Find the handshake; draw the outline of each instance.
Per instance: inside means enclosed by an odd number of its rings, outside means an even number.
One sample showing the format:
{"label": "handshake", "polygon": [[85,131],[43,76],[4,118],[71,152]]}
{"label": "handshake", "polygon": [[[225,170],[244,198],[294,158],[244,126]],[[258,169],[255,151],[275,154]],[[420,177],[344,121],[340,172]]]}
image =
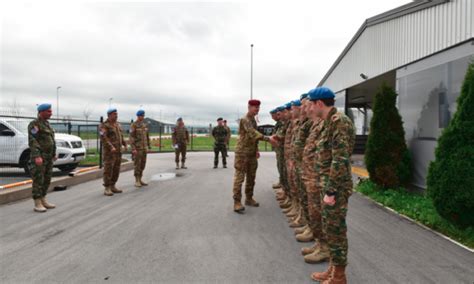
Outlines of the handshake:
{"label": "handshake", "polygon": [[268,137],[268,141],[273,147],[277,147],[281,144],[280,143],[277,138],[273,135],[273,136]]}

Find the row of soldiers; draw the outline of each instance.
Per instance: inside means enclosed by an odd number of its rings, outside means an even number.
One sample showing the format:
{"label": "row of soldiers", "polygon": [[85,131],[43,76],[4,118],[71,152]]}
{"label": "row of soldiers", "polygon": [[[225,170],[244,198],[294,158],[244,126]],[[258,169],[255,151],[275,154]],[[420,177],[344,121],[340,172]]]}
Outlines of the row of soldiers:
{"label": "row of soldiers", "polygon": [[326,272],[317,272],[310,275],[313,280],[325,283],[346,283],[345,268],[347,264],[347,252],[348,248],[346,218],[348,206],[348,200],[352,192],[351,157],[355,141],[355,129],[352,122],[349,118],[334,107],[335,95],[330,89],[323,87],[318,87],[303,95],[299,99],[286,104],[271,111],[272,118],[276,121],[273,137],[281,143],[275,148],[279,175],[279,183],[272,185],[276,190],[276,197],[283,212],[288,218],[289,226],[295,230],[296,238],[298,242],[314,242],[314,245],[301,249],[306,263],[317,263],[329,261],[329,266]]}

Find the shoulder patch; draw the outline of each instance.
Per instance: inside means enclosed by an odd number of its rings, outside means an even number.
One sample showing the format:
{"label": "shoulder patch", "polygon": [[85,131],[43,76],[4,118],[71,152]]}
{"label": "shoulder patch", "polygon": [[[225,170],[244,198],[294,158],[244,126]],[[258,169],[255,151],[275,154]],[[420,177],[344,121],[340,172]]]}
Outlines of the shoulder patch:
{"label": "shoulder patch", "polygon": [[36,135],[39,131],[39,129],[37,125],[34,125],[31,130],[32,131],[30,131],[32,135]]}

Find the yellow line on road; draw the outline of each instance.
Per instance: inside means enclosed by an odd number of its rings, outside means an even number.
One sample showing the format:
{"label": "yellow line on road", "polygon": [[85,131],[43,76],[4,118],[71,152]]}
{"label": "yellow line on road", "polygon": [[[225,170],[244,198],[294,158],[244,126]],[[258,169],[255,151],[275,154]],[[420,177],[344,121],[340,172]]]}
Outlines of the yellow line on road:
{"label": "yellow line on road", "polygon": [[353,166],[352,169],[352,173],[353,173],[362,177],[367,178],[369,177],[369,174],[366,169],[361,167],[357,167]]}

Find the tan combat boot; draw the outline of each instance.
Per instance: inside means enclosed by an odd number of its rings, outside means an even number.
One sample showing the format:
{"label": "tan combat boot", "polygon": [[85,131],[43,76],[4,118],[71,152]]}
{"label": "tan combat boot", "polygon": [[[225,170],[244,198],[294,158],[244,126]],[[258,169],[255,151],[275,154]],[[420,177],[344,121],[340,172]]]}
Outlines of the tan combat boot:
{"label": "tan combat boot", "polygon": [[294,234],[297,235],[302,233],[308,229],[309,227],[309,226],[307,223],[305,226],[297,228],[294,229]]}
{"label": "tan combat boot", "polygon": [[112,193],[122,193],[123,191],[115,187],[115,185],[114,185],[110,187],[112,188],[111,189]]}
{"label": "tan combat boot", "polygon": [[185,167],[185,162],[182,162],[181,169],[187,169],[186,165]]}
{"label": "tan combat boot", "polygon": [[299,242],[311,242],[315,239],[314,238],[312,231],[308,226],[307,228],[303,233],[296,235],[296,240]]}
{"label": "tan combat boot", "polygon": [[42,199],[41,197],[41,202],[46,209],[53,209],[57,207],[53,204],[48,202],[44,196]]}
{"label": "tan combat boot", "polygon": [[337,266],[333,266],[332,272],[329,278],[323,282],[321,283],[326,284],[347,284],[347,281],[345,273],[345,267],[347,266],[343,266],[335,265]]}
{"label": "tan combat boot", "polygon": [[330,254],[327,244],[320,244],[319,249],[317,249],[312,253],[305,256],[304,259],[306,263],[315,264],[323,262],[329,260]]}
{"label": "tan combat boot", "polygon": [[234,201],[234,212],[240,213],[244,213],[242,212],[245,211],[245,207],[242,205],[240,201]]}
{"label": "tan combat boot", "polygon": [[298,207],[299,207],[297,203],[295,201],[291,211],[290,212],[286,214],[288,218],[295,218],[298,214],[299,210]]}
{"label": "tan combat boot", "polygon": [[289,198],[288,197],[280,204],[280,208],[282,208],[282,211],[287,209],[291,207],[292,205],[292,204]]}
{"label": "tan combat boot", "polygon": [[135,176],[135,182],[134,186],[137,187],[141,187],[142,185],[140,182],[140,178],[137,176]]}
{"label": "tan combat boot", "polygon": [[311,275],[312,280],[322,282],[322,281],[326,281],[331,278],[332,275],[334,270],[334,266],[331,264],[330,264],[325,272],[316,272]]}
{"label": "tan combat boot", "polygon": [[259,207],[259,203],[253,199],[253,197],[249,198],[246,198],[245,203],[245,205],[253,207]]}
{"label": "tan combat boot", "polygon": [[176,168],[177,170],[180,169],[178,161],[176,164]]}
{"label": "tan combat boot", "polygon": [[290,222],[290,228],[297,228],[305,226],[306,224],[303,220],[303,218],[301,218],[301,215],[298,215],[294,220]]}
{"label": "tan combat boot", "polygon": [[112,187],[108,186],[106,187],[105,187],[104,191],[104,195],[108,196],[112,196],[114,195],[112,191],[111,192],[111,188]]}
{"label": "tan combat boot", "polygon": [[145,183],[142,178],[142,176],[140,176],[139,179],[140,184],[143,186],[147,186],[148,184],[149,183]]}
{"label": "tan combat boot", "polygon": [[41,199],[39,197],[38,199],[34,199],[34,205],[35,203],[34,211],[37,212],[43,213],[47,211],[47,210],[42,203]]}
{"label": "tan combat boot", "polygon": [[301,250],[302,255],[304,256],[312,253],[317,249],[319,249],[319,242],[316,241],[312,247],[303,247]]}

